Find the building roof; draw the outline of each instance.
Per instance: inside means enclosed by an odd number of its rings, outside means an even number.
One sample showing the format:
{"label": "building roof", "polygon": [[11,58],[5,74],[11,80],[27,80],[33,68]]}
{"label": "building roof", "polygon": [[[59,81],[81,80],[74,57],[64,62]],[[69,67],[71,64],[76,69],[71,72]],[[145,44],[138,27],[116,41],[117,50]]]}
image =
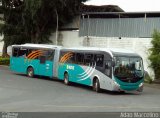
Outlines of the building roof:
{"label": "building roof", "polygon": [[160,12],[86,12],[81,15],[81,16],[79,35],[82,36],[104,37],[135,37],[148,38],[152,37],[152,35],[155,29],[158,30],[160,30]]}
{"label": "building roof", "polygon": [[89,18],[142,18],[147,17],[145,18],[150,17],[160,17],[160,12],[106,12],[100,11],[102,12],[86,12],[82,13],[82,16],[86,17],[84,18],[88,18],[89,15]]}
{"label": "building roof", "polygon": [[80,13],[91,12],[124,12],[124,10],[119,7],[120,6],[114,5],[104,5],[100,6],[90,5],[86,5],[82,4],[80,7]]}
{"label": "building roof", "polygon": [[[81,4],[80,6],[78,15],[80,15],[81,17],[81,14],[92,13],[97,13],[95,14],[100,13],[106,12],[104,13],[115,12],[113,13],[118,12],[124,12],[124,10],[122,10],[119,6],[115,5],[105,5],[101,6],[89,5]],[[66,25],[60,27],[59,30],[62,30],[60,31],[65,30],[65,31],[68,30],[78,30],[79,28],[79,16],[77,18],[76,16],[72,23],[70,23]],[[95,15],[98,16],[100,15]]]}

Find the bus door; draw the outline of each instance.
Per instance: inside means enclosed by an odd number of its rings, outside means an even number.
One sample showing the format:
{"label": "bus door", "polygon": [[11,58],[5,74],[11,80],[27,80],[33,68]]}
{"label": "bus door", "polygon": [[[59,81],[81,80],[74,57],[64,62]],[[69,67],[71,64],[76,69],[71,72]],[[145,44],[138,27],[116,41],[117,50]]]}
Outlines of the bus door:
{"label": "bus door", "polygon": [[14,47],[13,50],[13,54],[12,54],[10,66],[11,70],[13,70],[17,72],[20,72],[25,73],[26,72],[24,66],[25,61],[25,57],[27,50],[28,49],[23,49],[19,47]]}
{"label": "bus door", "polygon": [[106,75],[111,78],[112,78],[112,61],[110,60],[106,60],[105,63],[105,75]]}
{"label": "bus door", "polygon": [[40,60],[39,63],[40,63],[39,66],[39,75],[47,76],[52,77],[53,77],[53,65],[54,51],[52,50],[48,50],[50,51],[46,51],[45,50],[44,55],[40,56],[39,59]]}

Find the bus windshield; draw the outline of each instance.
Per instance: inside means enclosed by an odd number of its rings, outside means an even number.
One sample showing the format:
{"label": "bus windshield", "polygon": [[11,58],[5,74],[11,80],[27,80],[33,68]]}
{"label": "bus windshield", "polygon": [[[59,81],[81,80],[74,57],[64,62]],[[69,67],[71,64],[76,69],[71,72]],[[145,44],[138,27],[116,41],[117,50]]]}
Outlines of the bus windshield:
{"label": "bus windshield", "polygon": [[114,72],[114,76],[121,78],[121,77],[124,78],[124,77],[127,78],[139,78],[143,77],[143,66],[142,59],[139,57],[115,57],[115,63]]}

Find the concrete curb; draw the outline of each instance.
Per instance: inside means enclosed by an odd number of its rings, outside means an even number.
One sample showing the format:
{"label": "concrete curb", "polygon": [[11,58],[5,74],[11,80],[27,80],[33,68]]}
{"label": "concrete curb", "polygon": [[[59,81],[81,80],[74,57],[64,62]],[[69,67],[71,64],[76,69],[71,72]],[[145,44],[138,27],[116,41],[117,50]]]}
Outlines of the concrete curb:
{"label": "concrete curb", "polygon": [[0,67],[10,68],[8,67],[10,66],[4,65],[0,65]]}

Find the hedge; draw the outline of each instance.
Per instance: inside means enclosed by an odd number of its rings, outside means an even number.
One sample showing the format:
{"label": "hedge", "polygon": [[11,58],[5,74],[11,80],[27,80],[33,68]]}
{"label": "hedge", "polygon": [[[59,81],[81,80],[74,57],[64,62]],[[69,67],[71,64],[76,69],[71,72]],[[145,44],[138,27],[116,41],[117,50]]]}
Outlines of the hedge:
{"label": "hedge", "polygon": [[1,58],[0,56],[0,65],[9,65],[10,63],[10,58]]}

